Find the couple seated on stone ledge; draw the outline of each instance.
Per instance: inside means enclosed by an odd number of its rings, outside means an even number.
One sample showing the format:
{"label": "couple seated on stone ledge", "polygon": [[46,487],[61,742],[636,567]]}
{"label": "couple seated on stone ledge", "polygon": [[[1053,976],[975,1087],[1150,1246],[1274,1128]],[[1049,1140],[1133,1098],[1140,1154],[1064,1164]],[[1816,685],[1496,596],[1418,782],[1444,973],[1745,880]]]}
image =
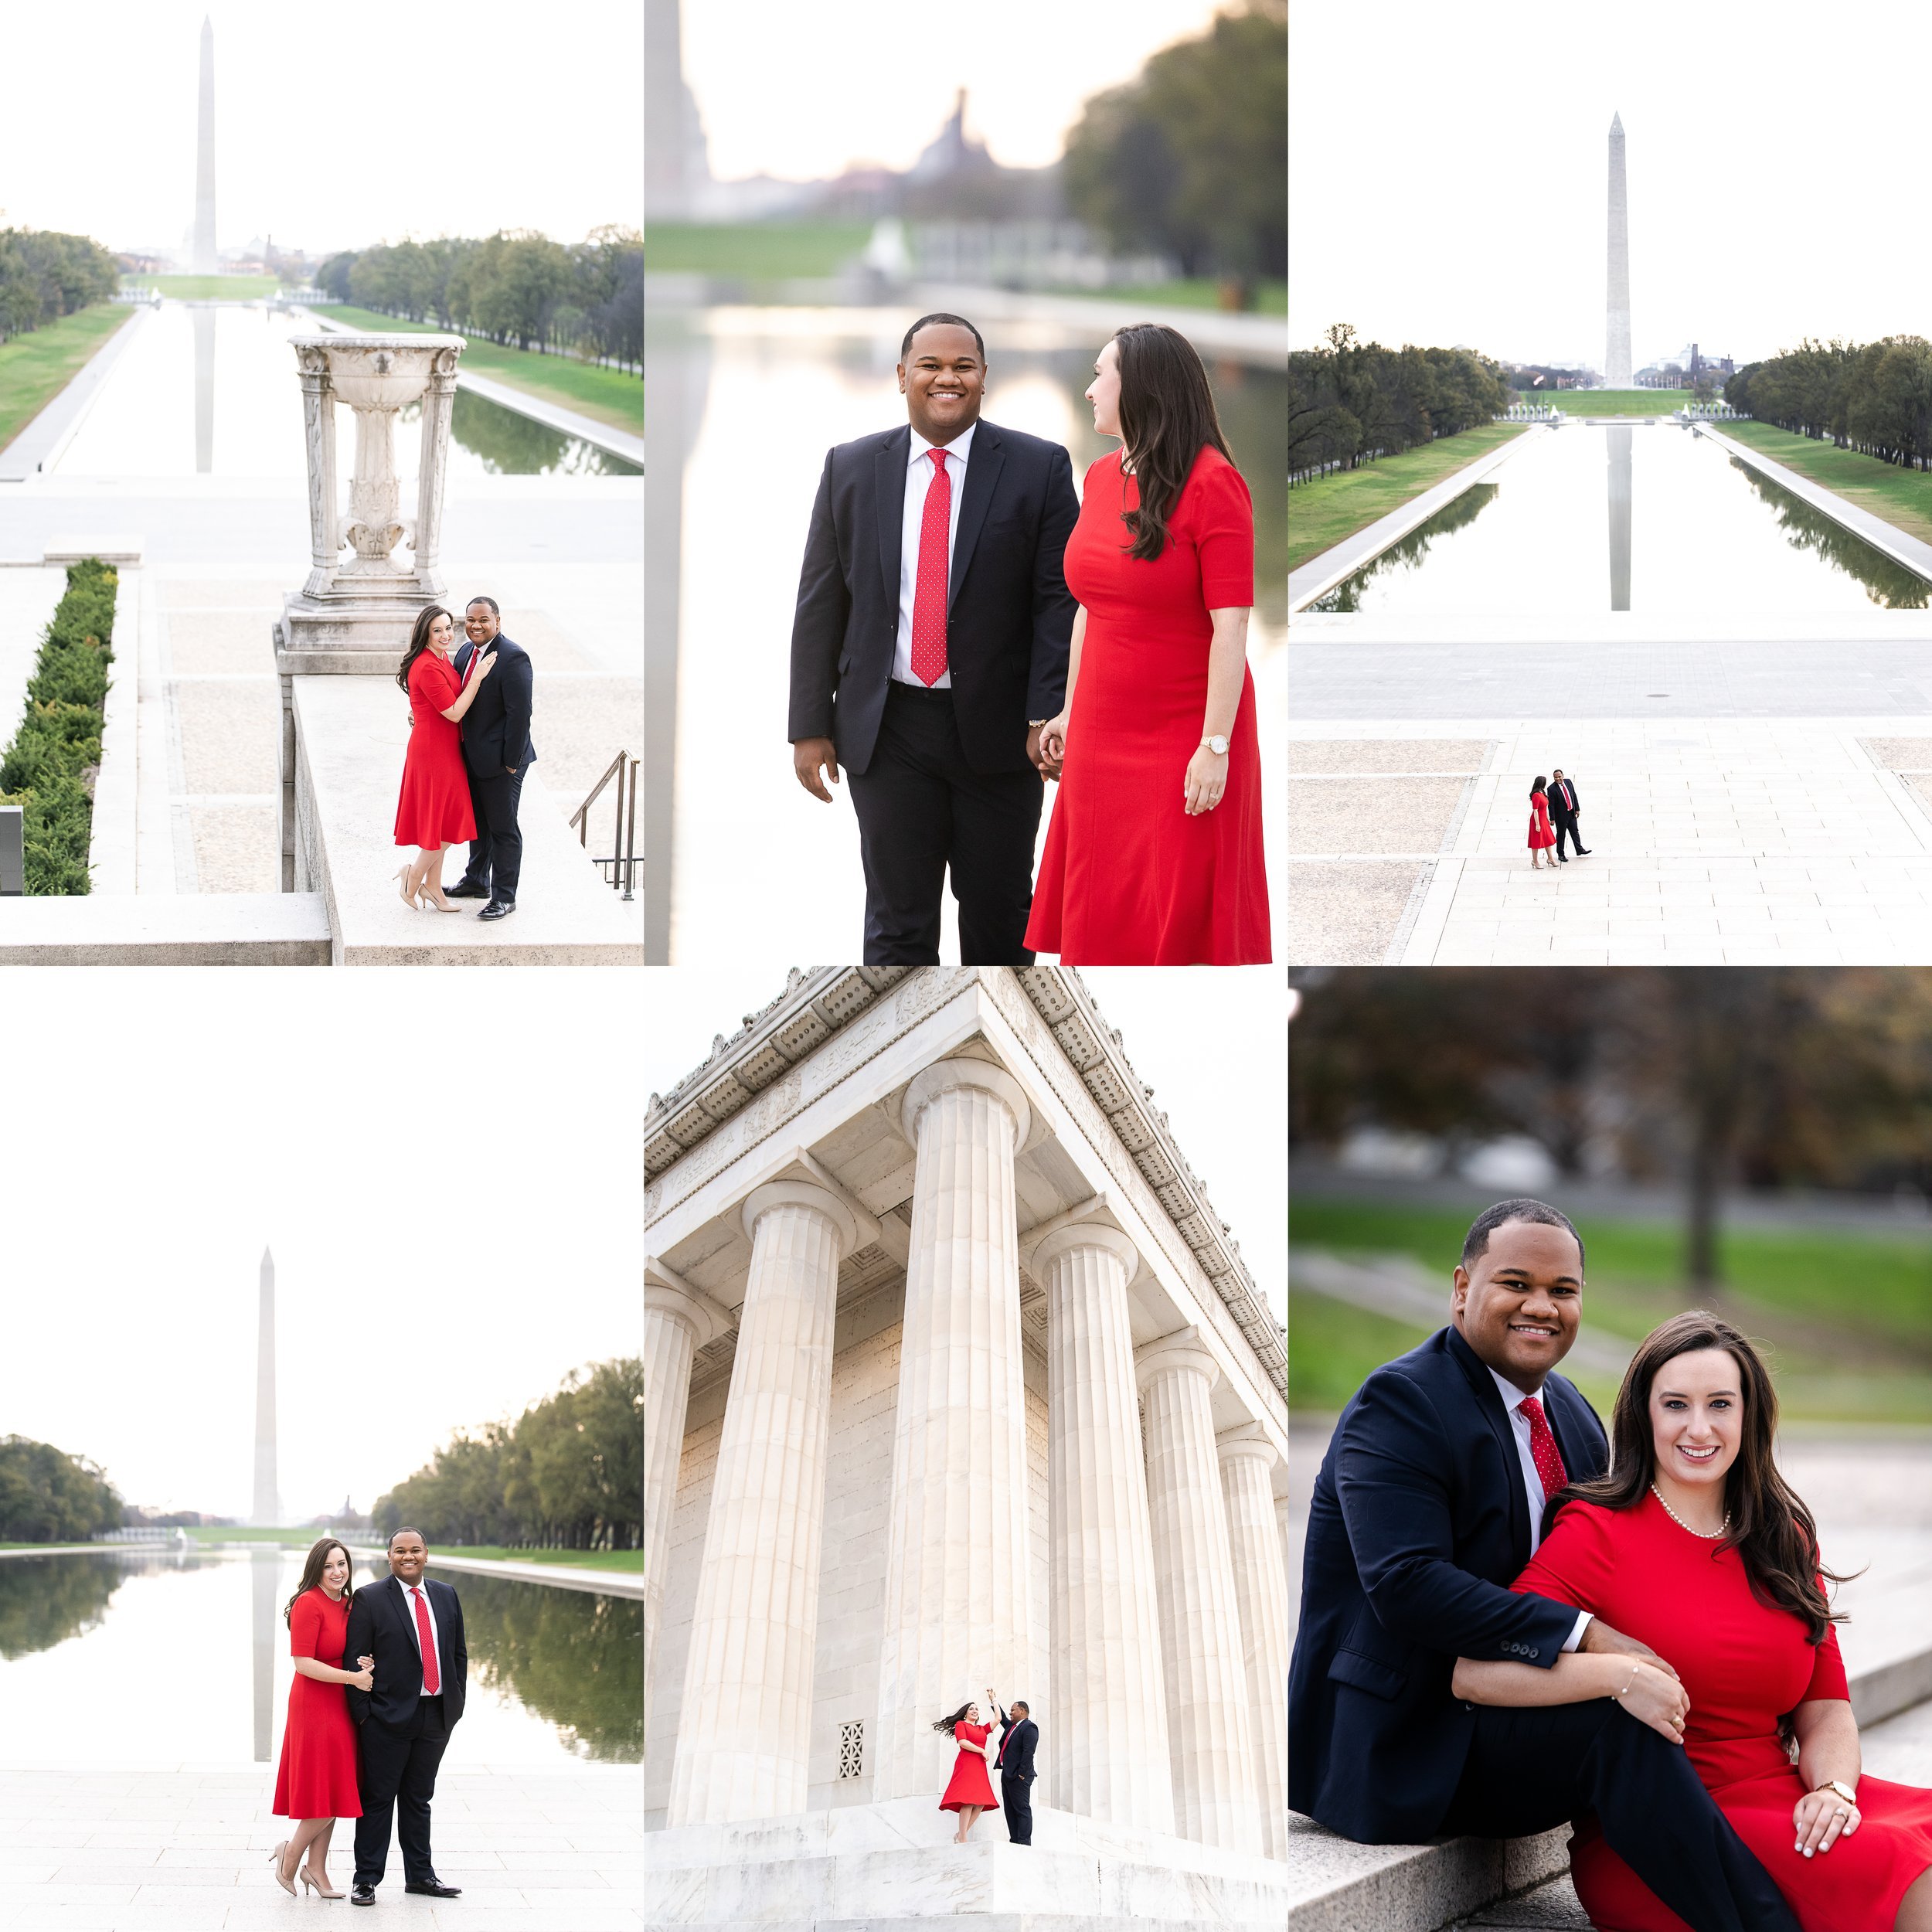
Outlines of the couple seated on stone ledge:
{"label": "couple seated on stone ledge", "polygon": [[[466,642],[453,650],[454,619],[443,606],[430,604],[418,611],[396,679],[410,699],[411,730],[403,771],[394,835],[396,845],[418,847],[417,859],[395,875],[404,902],[420,911],[460,912],[453,899],[481,899],[481,920],[494,922],[515,911],[522,848],[518,815],[524,774],[536,757],[530,735],[534,675],[528,655],[500,629],[500,609],[493,598],[478,596],[465,607]],[[470,841],[470,858],[461,882],[444,891],[441,859],[450,843]]]}
{"label": "couple seated on stone ledge", "polygon": [[1541,1202],[1515,1199],[1487,1209],[1470,1228],[1454,1276],[1448,1327],[1369,1376],[1341,1415],[1312,1494],[1290,1702],[1291,1805],[1353,1841],[1417,1842],[1443,1832],[1514,1838],[1573,1823],[1572,1873],[1580,1902],[1603,1932],[1932,1932],[1932,1791],[1860,1775],[1859,1744],[1825,1585],[1845,1580],[1824,1567],[1811,1515],[1774,1466],[1775,1393],[1753,1345],[1723,1319],[1696,1310],[1666,1320],[1636,1349],[1616,1400],[1609,1440],[1591,1405],[1556,1369],[1579,1332],[1584,1244],[1567,1216]]}

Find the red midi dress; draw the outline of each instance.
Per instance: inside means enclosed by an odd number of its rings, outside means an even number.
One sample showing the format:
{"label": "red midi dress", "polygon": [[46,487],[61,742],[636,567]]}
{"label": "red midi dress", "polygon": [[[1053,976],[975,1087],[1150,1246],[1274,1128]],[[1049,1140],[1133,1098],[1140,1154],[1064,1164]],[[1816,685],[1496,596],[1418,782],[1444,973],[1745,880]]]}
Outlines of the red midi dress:
{"label": "red midi dress", "polygon": [[[273,1815],[302,1819],[361,1816],[356,1738],[343,1686],[296,1674],[291,1685],[274,1802]],[[290,1655],[341,1669],[343,1662],[349,1605],[347,1594],[335,1603],[318,1587],[298,1597],[290,1611]]]}
{"label": "red midi dress", "polygon": [[[1551,1533],[1512,1587],[1599,1615],[1616,1629],[1649,1645],[1677,1669],[1691,1703],[1683,1743],[1701,1781],[1789,1903],[1804,1932],[1892,1932],[1902,1894],[1932,1862],[1932,1791],[1864,1775],[1856,1783],[1860,1827],[1808,1859],[1795,1849],[1794,1808],[1807,1789],[1777,1736],[1777,1717],[1807,1700],[1846,1699],[1846,1679],[1833,1629],[1815,1649],[1798,1618],[1754,1597],[1738,1553],[1685,1531],[1648,1492],[1634,1509],[1613,1511],[1576,1500],[1565,1505]],[[1573,1878],[1581,1903],[1599,1932],[1690,1932],[1604,1842],[1593,1816],[1580,1825],[1571,1842]]]}
{"label": "red midi dress", "polygon": [[1528,845],[1532,851],[1546,849],[1553,845],[1556,841],[1548,810],[1546,794],[1539,791],[1532,791]]}
{"label": "red midi dress", "polygon": [[954,1736],[962,1743],[948,1784],[938,1808],[954,1812],[968,1805],[990,1809],[998,1804],[992,1789],[984,1757],[978,1750],[967,1748],[967,1745],[983,1745],[992,1726],[961,1721],[954,1726]]}
{"label": "red midi dress", "polygon": [[1064,552],[1065,580],[1087,614],[1063,766],[1025,942],[1069,964],[1238,964],[1270,961],[1270,927],[1263,845],[1262,787],[1253,678],[1246,668],[1230,740],[1225,795],[1211,811],[1190,817],[1185,810],[1185,774],[1202,737],[1213,609],[1250,607],[1254,594],[1252,500],[1239,471],[1215,447],[1202,448],[1169,518],[1169,539],[1158,559],[1132,560],[1121,513],[1138,505],[1138,479],[1122,474],[1118,452],[1100,459],[1087,472],[1080,516]]}
{"label": "red midi dress", "polygon": [[402,777],[393,842],[429,849],[474,839],[477,833],[458,726],[441,715],[461,695],[462,679],[447,658],[426,648],[411,666],[408,679],[412,726]]}

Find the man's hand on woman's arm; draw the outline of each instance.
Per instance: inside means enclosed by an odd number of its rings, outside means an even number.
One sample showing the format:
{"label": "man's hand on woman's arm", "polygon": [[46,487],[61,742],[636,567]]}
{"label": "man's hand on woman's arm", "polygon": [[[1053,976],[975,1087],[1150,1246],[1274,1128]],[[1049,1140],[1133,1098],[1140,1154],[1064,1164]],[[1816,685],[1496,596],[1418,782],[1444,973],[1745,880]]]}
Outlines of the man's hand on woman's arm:
{"label": "man's hand on woman's arm", "polygon": [[1593,1616],[1586,1628],[1578,1647],[1580,1651],[1597,1654],[1614,1654],[1638,1658],[1653,1665],[1674,1678],[1679,1675],[1674,1667],[1648,1646],[1615,1630],[1600,1618]]}

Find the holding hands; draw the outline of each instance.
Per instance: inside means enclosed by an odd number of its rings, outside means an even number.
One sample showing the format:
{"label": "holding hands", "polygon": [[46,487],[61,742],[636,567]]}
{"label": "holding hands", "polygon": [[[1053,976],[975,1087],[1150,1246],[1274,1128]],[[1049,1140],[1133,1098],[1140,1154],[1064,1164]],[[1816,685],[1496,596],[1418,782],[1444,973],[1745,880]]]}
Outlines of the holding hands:
{"label": "holding hands", "polygon": [[365,1655],[357,1658],[357,1671],[351,1675],[350,1681],[359,1690],[366,1692],[372,1689],[373,1656]]}
{"label": "holding hands", "polygon": [[1682,1743],[1690,1700],[1676,1675],[1659,1661],[1648,1662],[1633,1658],[1628,1665],[1624,1689],[1613,1692],[1613,1696],[1626,1710],[1674,1743]]}

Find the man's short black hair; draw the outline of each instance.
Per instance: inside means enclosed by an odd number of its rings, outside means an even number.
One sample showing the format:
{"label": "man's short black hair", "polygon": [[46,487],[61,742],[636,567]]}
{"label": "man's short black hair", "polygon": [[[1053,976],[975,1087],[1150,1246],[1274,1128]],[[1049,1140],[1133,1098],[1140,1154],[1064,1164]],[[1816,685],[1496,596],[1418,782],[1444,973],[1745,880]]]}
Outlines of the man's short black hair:
{"label": "man's short black hair", "polygon": [[493,616],[500,618],[500,611],[498,605],[494,599],[487,596],[479,596],[471,598],[465,605],[465,611],[478,604],[485,605],[492,611]]}
{"label": "man's short black hair", "polygon": [[1515,1197],[1495,1204],[1480,1214],[1469,1228],[1462,1247],[1461,1264],[1467,1270],[1488,1251],[1491,1233],[1504,1224],[1515,1222],[1560,1227],[1567,1231],[1577,1243],[1580,1273],[1583,1257],[1583,1241],[1572,1220],[1558,1209],[1530,1197]]}
{"label": "man's short black hair", "polygon": [[1011,1707],[1015,1711],[1028,1713],[1030,1716],[1030,1706],[1024,1699],[1015,1699]]}
{"label": "man's short black hair", "polygon": [[393,1549],[394,1542],[398,1537],[406,1535],[413,1536],[423,1543],[427,1550],[427,1540],[420,1531],[408,1526],[400,1526],[390,1534],[386,1548]]}
{"label": "man's short black hair", "polygon": [[914,322],[906,332],[903,341],[900,359],[902,362],[909,355],[911,342],[920,330],[930,325],[947,325],[964,328],[973,335],[981,361],[984,363],[985,356],[983,339],[978,329],[964,318],[952,313],[938,312],[927,315]]}

